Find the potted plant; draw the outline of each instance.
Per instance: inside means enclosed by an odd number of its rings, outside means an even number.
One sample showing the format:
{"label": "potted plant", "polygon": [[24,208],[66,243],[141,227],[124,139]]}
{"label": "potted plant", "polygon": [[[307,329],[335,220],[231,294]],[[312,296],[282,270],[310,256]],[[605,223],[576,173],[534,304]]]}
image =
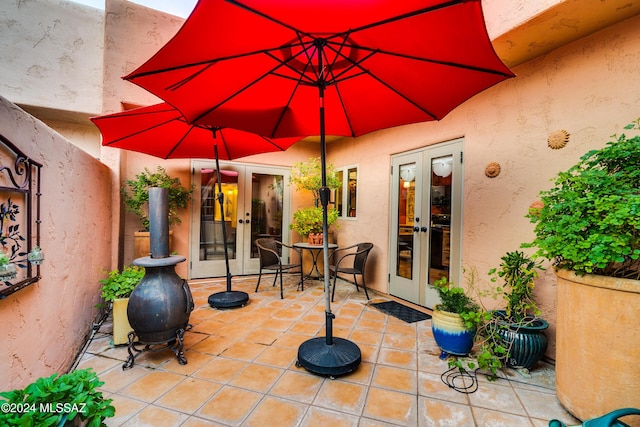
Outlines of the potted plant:
{"label": "potted plant", "polygon": [[496,331],[503,341],[503,346],[507,349],[506,366],[529,370],[543,357],[547,349],[548,341],[544,332],[549,326],[547,321],[539,317],[541,313],[533,296],[535,281],[541,268],[541,263],[526,255],[521,251],[507,252],[502,258],[502,262],[498,268],[494,268],[489,271],[492,283],[501,280],[505,283],[495,289],[497,294],[501,295],[506,302],[506,309],[492,312],[498,322]]}
{"label": "potted plant", "polygon": [[6,281],[14,279],[17,275],[17,269],[15,264],[11,262],[9,258],[4,252],[0,252],[0,280]]}
{"label": "potted plant", "polygon": [[[135,245],[134,258],[148,256],[150,251],[149,242],[149,213],[148,209],[149,193],[149,188],[153,187],[168,188],[169,225],[182,223],[177,210],[187,207],[192,192],[194,187],[187,188],[182,185],[179,178],[171,178],[164,167],[158,166],[155,172],[151,172],[147,167],[134,178],[125,181],[126,185],[121,188],[124,203],[126,210],[137,215],[141,222],[143,229],[135,233]],[[172,241],[171,230],[170,232],[170,248]]]}
{"label": "potted plant", "polygon": [[[320,204],[320,189],[322,186],[322,175],[321,164],[319,158],[310,158],[308,161],[295,163],[291,173],[290,182],[294,184],[298,190],[304,190],[311,191],[313,195],[314,203],[313,207],[302,208],[293,213],[293,220],[289,227],[295,231],[303,238],[310,238],[309,243],[320,245],[322,244],[323,221],[322,208]],[[341,183],[336,174],[333,165],[329,164],[326,169],[326,183],[327,187],[333,190],[338,189]],[[334,208],[328,208],[327,215],[327,225],[329,226],[336,222],[338,218],[338,211]]]}
{"label": "potted plant", "polygon": [[125,267],[121,271],[117,270],[113,270],[109,272],[107,277],[99,281],[102,285],[100,289],[102,299],[107,303],[112,304],[113,329],[113,345],[123,344],[128,342],[128,335],[133,329],[128,322],[127,309],[129,298],[133,290],[144,276],[145,272],[145,268],[138,266],[130,265]]}
{"label": "potted plant", "polygon": [[0,403],[4,407],[17,409],[0,411],[0,424],[4,426],[80,426],[95,427],[106,426],[104,419],[115,416],[115,408],[111,405],[112,399],[104,399],[102,392],[96,389],[104,385],[92,369],[88,368],[61,375],[56,373],[48,377],[39,378],[25,388],[6,392],[0,392]]}
{"label": "potted plant", "polygon": [[640,119],[624,128],[634,132],[636,136],[616,135],[601,149],[589,151],[573,166],[557,175],[552,188],[541,192],[541,203],[536,203],[527,215],[535,226],[535,239],[526,246],[538,247],[536,254],[553,261],[557,277],[557,310],[556,387],[558,398],[565,408],[579,419],[593,418],[621,407],[636,407],[640,401],[640,371],[637,367],[637,358],[640,353],[640,289],[639,272],[640,242],[640,145]]}
{"label": "potted plant", "polygon": [[[488,379],[495,379],[497,370],[503,366],[502,362],[506,354],[506,350],[497,334],[496,321],[490,312],[486,310],[472,297],[463,288],[455,286],[444,277],[433,284],[440,298],[441,302],[435,306],[432,317],[432,332],[435,340],[442,351],[440,359],[448,358],[449,367],[456,367],[461,370],[470,370],[481,369],[491,373]],[[469,289],[472,290],[476,272],[472,271],[467,274],[470,279]],[[472,359],[465,358],[473,352]]]}

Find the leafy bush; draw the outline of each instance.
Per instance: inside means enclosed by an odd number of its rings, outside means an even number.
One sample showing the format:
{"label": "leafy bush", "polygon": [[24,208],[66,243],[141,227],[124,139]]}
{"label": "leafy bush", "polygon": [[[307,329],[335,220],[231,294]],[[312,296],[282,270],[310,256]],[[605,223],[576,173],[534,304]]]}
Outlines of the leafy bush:
{"label": "leafy bush", "polygon": [[194,188],[186,188],[182,186],[179,178],[171,178],[163,167],[159,166],[154,174],[147,168],[137,175],[135,180],[126,180],[126,186],[121,189],[124,204],[127,210],[137,215],[140,219],[145,230],[149,232],[149,214],[148,210],[149,190],[152,187],[168,188],[169,225],[176,224],[181,222],[177,210],[179,209],[186,208],[192,192]]}
{"label": "leafy bush", "polygon": [[[305,237],[313,233],[321,233],[323,230],[323,211],[322,207],[310,207],[297,210],[294,214],[292,223],[290,224],[290,228],[295,231],[301,236]],[[329,208],[327,214],[327,225],[329,226],[336,222],[338,218],[338,211],[334,208]]]}
{"label": "leafy bush", "polygon": [[[582,156],[579,162],[564,172],[560,172],[554,180],[554,188],[540,193],[542,206],[531,210],[527,216],[535,226],[535,239],[524,247],[538,247],[536,254],[552,260],[557,267],[572,270],[579,274],[590,273],[608,276],[639,278],[638,260],[640,256],[640,170],[640,135],[629,138],[624,133],[610,141],[601,150],[592,150]],[[640,130],[640,119],[625,127],[626,130]]]}
{"label": "leafy bush", "polygon": [[101,291],[101,296],[105,302],[111,302],[117,298],[128,298],[135,287],[145,275],[145,268],[138,266],[130,265],[123,268],[122,272],[115,270],[109,272],[107,278],[98,281],[102,284]]}
{"label": "leafy bush", "polygon": [[7,392],[0,392],[0,403],[4,406],[0,414],[0,426],[43,427],[63,425],[65,421],[71,421],[77,417],[86,422],[88,427],[96,427],[105,426],[104,419],[115,416],[115,408],[111,405],[112,399],[104,399],[102,393],[96,389],[104,384],[92,369],[88,368],[61,375],[56,374],[38,379],[24,389],[19,389]]}

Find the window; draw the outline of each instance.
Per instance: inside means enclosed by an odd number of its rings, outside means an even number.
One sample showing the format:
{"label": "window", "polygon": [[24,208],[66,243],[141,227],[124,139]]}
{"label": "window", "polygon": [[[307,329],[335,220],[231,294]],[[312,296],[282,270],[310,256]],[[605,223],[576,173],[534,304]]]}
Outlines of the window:
{"label": "window", "polygon": [[335,192],[335,203],[339,213],[339,218],[355,218],[357,214],[357,188],[358,166],[348,166],[342,168],[336,169],[336,174],[341,184],[339,188]]}

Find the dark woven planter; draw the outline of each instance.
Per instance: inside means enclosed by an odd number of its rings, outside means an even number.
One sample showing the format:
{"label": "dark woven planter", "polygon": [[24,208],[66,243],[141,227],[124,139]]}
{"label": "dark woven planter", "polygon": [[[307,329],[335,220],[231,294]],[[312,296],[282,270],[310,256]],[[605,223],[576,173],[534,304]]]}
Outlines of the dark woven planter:
{"label": "dark woven planter", "polygon": [[[525,324],[511,323],[507,321],[500,321],[500,327],[497,333],[502,339],[509,350],[506,365],[510,367],[531,369],[545,354],[547,347],[548,341],[544,331],[549,327],[548,322],[540,318],[536,318],[522,322]],[[496,311],[494,315],[503,320],[505,316],[505,311]]]}

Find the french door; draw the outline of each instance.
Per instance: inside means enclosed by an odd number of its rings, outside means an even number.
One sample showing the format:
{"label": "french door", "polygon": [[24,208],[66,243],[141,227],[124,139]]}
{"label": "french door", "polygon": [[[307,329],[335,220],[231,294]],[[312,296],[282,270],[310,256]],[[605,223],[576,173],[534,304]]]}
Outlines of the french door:
{"label": "french door", "polygon": [[259,262],[255,240],[260,237],[272,237],[278,240],[288,241],[289,231],[285,225],[289,223],[290,201],[285,187],[289,180],[289,168],[283,168],[225,162],[220,162],[221,176],[222,212],[219,201],[220,195],[214,161],[194,161],[192,171],[195,188],[192,206],[190,246],[190,278],[220,277],[226,275],[225,257],[224,252],[226,247],[231,275],[255,274],[259,272]]}
{"label": "french door", "polygon": [[389,293],[413,303],[432,308],[440,301],[432,284],[442,277],[459,284],[460,276],[460,239],[462,203],[462,159],[463,141],[460,139],[397,155],[392,157],[389,269]]}

